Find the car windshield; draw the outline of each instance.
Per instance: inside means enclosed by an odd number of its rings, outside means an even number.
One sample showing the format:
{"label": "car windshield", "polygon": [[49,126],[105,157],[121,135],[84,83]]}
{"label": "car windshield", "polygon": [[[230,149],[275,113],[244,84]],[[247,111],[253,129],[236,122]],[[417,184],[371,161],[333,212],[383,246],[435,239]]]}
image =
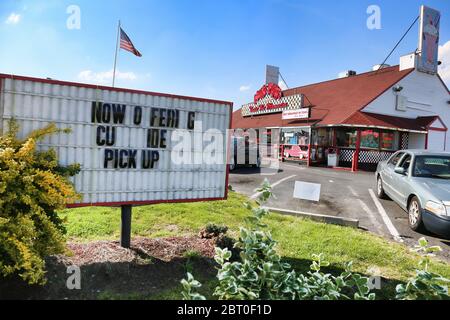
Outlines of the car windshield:
{"label": "car windshield", "polygon": [[415,161],[414,170],[414,176],[419,177],[435,178],[444,179],[450,179],[450,156],[417,156]]}

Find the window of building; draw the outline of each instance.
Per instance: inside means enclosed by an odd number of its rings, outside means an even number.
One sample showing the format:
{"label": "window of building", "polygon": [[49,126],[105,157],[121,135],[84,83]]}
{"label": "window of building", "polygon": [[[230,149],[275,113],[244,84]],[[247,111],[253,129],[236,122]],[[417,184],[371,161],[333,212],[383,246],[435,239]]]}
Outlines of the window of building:
{"label": "window of building", "polygon": [[324,146],[329,146],[331,139],[331,129],[329,128],[319,128],[317,129],[312,131],[312,143],[313,145]]}
{"label": "window of building", "polygon": [[309,129],[293,128],[282,129],[281,139],[281,143],[287,145],[308,145],[309,143]]}
{"label": "window of building", "polygon": [[396,140],[396,136],[394,132],[382,132],[381,134],[380,147],[381,149],[386,150],[395,150]]}
{"label": "window of building", "polygon": [[380,134],[379,132],[375,130],[369,129],[370,130],[365,130],[361,131],[361,141],[360,146],[361,148],[372,149],[379,149],[380,143]]}
{"label": "window of building", "polygon": [[357,133],[357,129],[337,129],[336,132],[336,142],[338,147],[356,148]]}

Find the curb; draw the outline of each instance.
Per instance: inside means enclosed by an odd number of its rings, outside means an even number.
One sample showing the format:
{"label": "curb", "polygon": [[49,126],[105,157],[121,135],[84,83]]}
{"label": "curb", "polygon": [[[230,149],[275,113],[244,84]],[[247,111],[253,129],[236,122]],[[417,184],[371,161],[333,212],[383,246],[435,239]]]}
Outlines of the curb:
{"label": "curb", "polygon": [[325,215],[309,213],[283,209],[267,207],[269,211],[282,214],[300,217],[308,218],[314,221],[325,223],[356,228],[359,228],[359,220],[348,218]]}

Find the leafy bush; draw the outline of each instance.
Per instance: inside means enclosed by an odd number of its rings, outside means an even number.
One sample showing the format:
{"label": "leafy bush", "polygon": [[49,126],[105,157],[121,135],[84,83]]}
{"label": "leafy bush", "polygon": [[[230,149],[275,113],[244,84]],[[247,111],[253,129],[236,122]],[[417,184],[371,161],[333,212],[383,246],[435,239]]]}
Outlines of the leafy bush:
{"label": "leafy bush", "polygon": [[197,293],[196,290],[200,288],[201,286],[200,282],[194,279],[194,278],[189,272],[187,275],[187,279],[183,279],[181,282],[183,289],[182,295],[184,300],[205,300],[207,299],[203,296]]}
{"label": "leafy bush", "polygon": [[443,250],[438,246],[429,246],[428,242],[425,238],[421,238],[418,245],[416,245],[414,251],[424,255],[419,264],[419,268],[416,272],[416,276],[408,281],[405,285],[401,284],[396,287],[397,294],[395,298],[403,300],[423,300],[450,299],[448,288],[448,284],[450,280],[429,271],[430,258],[435,255],[434,253]]}
{"label": "leafy bush", "polygon": [[17,274],[24,280],[31,284],[44,283],[45,279],[44,262],[43,258],[48,255],[64,252],[64,226],[55,211],[64,208],[66,204],[75,201],[78,197],[68,178],[79,172],[79,165],[74,165],[67,167],[59,167],[55,151],[51,150],[38,152],[36,148],[36,143],[49,135],[61,132],[54,124],[33,132],[24,140],[17,139],[18,125],[11,120],[7,134],[0,137],[0,274],[4,277]]}
{"label": "leafy bush", "polygon": [[[229,248],[216,248],[215,261],[220,265],[217,276],[219,283],[214,292],[214,296],[226,300],[252,300],[256,299],[267,300],[295,299],[302,300],[336,300],[340,299],[373,300],[377,297],[370,291],[368,278],[352,272],[352,262],[347,264],[344,271],[337,277],[321,271],[322,267],[327,267],[331,264],[324,259],[323,254],[313,255],[310,271],[305,274],[297,274],[288,263],[283,263],[276,251],[276,244],[262,219],[270,212],[260,205],[264,203],[272,196],[270,184],[266,181],[259,190],[258,207],[254,208],[250,204],[245,204],[252,212],[252,216],[248,218],[249,227],[240,229],[240,238],[235,244],[235,248],[240,249],[240,261],[230,262],[232,254]],[[429,271],[430,260],[434,253],[442,249],[437,246],[428,246],[428,241],[423,237],[413,251],[423,254],[415,277],[411,279],[405,284],[401,284],[396,287],[396,299],[405,300],[414,300],[449,299],[448,284],[450,280]],[[188,279],[183,281],[183,299],[206,299],[195,291],[202,285],[188,272]]]}
{"label": "leafy bush", "polygon": [[218,237],[227,233],[228,229],[228,227],[227,226],[212,224],[214,223],[208,223],[204,229],[200,231],[200,237],[203,238],[210,239]]}
{"label": "leafy bush", "polygon": [[[241,250],[240,255],[240,261],[230,262],[232,254],[229,249],[216,248],[215,260],[220,265],[217,276],[219,283],[214,292],[214,296],[224,300],[252,300],[259,299],[263,300],[300,299],[325,299],[329,300],[342,299],[351,299],[346,293],[353,293],[353,299],[374,299],[376,294],[370,293],[368,286],[368,278],[352,273],[351,268],[351,263],[347,265],[346,271],[337,277],[322,273],[321,268],[330,264],[324,260],[323,255],[314,255],[311,271],[304,275],[297,275],[288,263],[284,263],[276,251],[277,242],[272,238],[270,231],[266,230],[267,226],[263,222],[263,218],[268,215],[269,211],[260,205],[266,202],[272,195],[270,184],[266,180],[259,190],[258,207],[254,208],[249,204],[245,204],[253,213],[247,220],[249,227],[240,229],[240,235],[235,247]],[[201,285],[188,273],[188,280],[183,280],[183,299],[189,299],[194,298],[198,299],[203,297],[194,291]]]}
{"label": "leafy bush", "polygon": [[231,260],[236,260],[240,255],[240,250],[235,246],[236,242],[233,238],[230,237],[225,235],[220,235],[217,239],[215,243],[216,247],[223,249],[227,249],[232,252],[232,255]]}

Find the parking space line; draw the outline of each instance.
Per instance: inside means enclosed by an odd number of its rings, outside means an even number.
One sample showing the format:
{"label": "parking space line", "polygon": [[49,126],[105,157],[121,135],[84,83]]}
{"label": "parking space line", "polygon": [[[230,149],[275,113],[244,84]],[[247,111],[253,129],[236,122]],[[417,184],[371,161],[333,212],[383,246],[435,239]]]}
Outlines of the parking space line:
{"label": "parking space line", "polygon": [[[284,178],[272,184],[271,183],[272,188],[273,188],[286,181],[295,177],[297,176],[295,175],[291,175],[291,176]],[[261,193],[259,192],[251,196],[251,199],[256,199]]]}
{"label": "parking space line", "polygon": [[359,197],[359,196],[355,190],[349,185],[350,186],[347,186],[350,191],[354,197]]}
{"label": "parking space line", "polygon": [[395,240],[399,242],[403,242],[403,240],[387,214],[384,208],[376,196],[373,190],[369,188],[369,192],[381,216],[387,228]]}
{"label": "parking space line", "polygon": [[357,199],[361,207],[366,213],[368,215],[369,219],[374,227],[380,232],[381,232],[382,226],[379,222],[376,216],[370,209],[364,201],[360,199]]}

